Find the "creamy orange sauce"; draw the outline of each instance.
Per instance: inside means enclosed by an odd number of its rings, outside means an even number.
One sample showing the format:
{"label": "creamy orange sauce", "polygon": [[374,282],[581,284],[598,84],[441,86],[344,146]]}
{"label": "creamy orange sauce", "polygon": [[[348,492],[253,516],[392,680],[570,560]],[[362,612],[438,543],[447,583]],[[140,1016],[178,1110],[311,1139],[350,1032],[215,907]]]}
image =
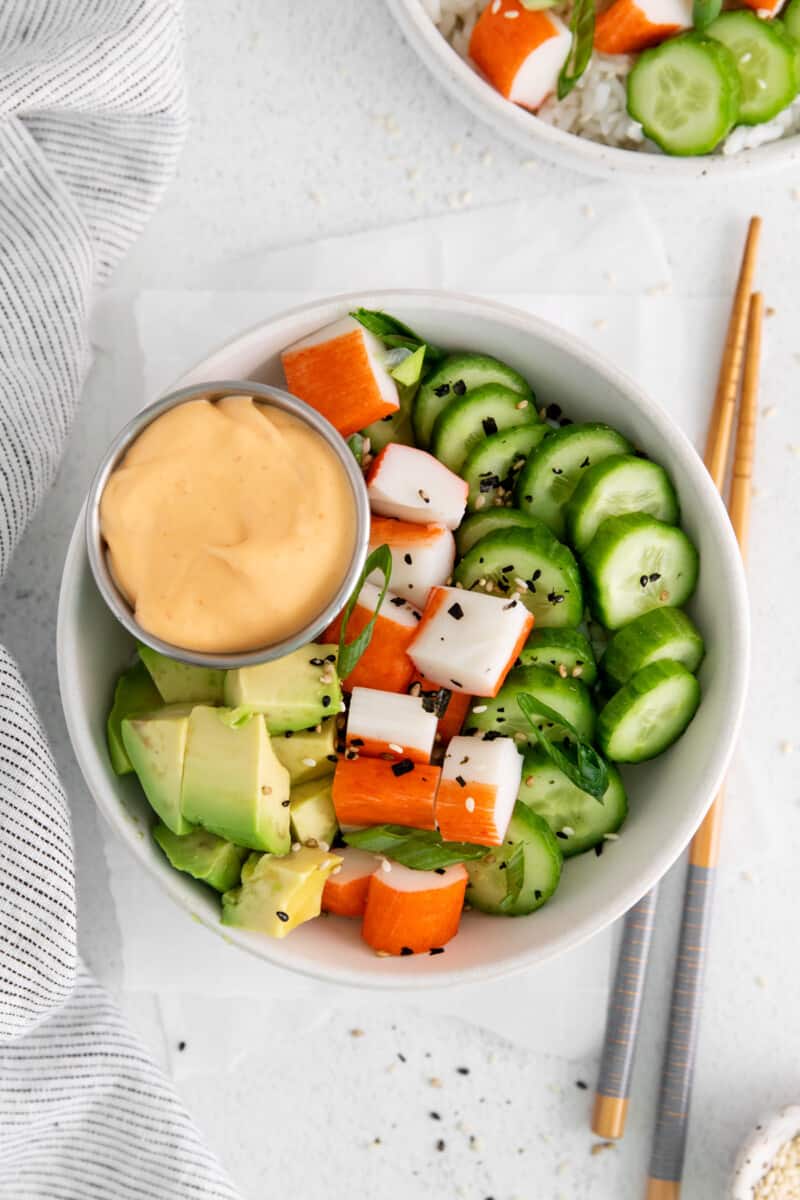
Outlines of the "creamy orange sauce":
{"label": "creamy orange sauce", "polygon": [[345,576],[355,545],[355,503],[344,468],[320,435],[293,416],[243,395],[216,401],[190,401],[161,414],[138,437],[108,480],[100,504],[101,531],[106,542],[110,569],[143,628],[175,646],[207,653],[241,652],[272,644],[301,629],[324,609]]}

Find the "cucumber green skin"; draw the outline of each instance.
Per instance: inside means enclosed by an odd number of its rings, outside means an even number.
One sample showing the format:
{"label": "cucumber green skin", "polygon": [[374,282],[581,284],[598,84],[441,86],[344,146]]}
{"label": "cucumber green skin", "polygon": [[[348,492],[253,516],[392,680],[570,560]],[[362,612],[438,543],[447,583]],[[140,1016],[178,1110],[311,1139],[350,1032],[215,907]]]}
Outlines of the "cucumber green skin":
{"label": "cucumber green skin", "polygon": [[[465,899],[472,908],[492,915],[515,916],[527,915],[542,907],[554,893],[560,880],[563,858],[559,842],[555,837],[546,821],[524,805],[517,802],[503,844],[491,850],[485,859],[465,863],[469,878]],[[507,908],[499,907],[506,894],[505,871],[500,867],[514,851],[514,847],[521,842],[524,846],[524,874],[523,885],[515,903]]]}
{"label": "cucumber green skin", "polygon": [[[510,428],[486,438],[471,450],[461,468],[460,475],[469,485],[468,510],[477,511],[492,504],[497,494],[497,486],[502,486],[506,494],[511,493],[519,470],[529,455],[550,432],[549,427],[540,422]],[[499,485],[481,488],[482,478],[485,485],[486,477],[498,477]],[[515,472],[514,465],[517,461],[522,465]]]}
{"label": "cucumber green skin", "polygon": [[[464,722],[463,735],[493,733],[497,735],[513,736],[518,746],[536,745],[535,735],[516,702],[517,695],[528,693],[563,716],[585,740],[592,741],[595,730],[595,713],[589,689],[580,679],[564,678],[548,667],[525,666],[512,669],[497,695],[492,698],[476,698]],[[537,718],[537,724],[551,741],[559,741],[570,735],[565,727],[558,725],[551,729],[544,718]],[[475,707],[482,707],[486,711],[475,713]]]}
{"label": "cucumber green skin", "polygon": [[492,435],[486,432],[483,422],[494,421],[495,433],[525,424],[540,425],[539,415],[530,400],[513,390],[502,385],[492,383],[473,389],[464,396],[449,403],[436,418],[430,441],[430,452],[455,473],[460,473],[470,452]]}
{"label": "cucumber green skin", "polygon": [[800,45],[800,0],[790,0],[790,2],[781,14],[781,19],[787,32],[796,43]]}
{"label": "cucumber green skin", "polygon": [[[755,125],[769,121],[791,103],[800,88],[800,67],[795,44],[780,22],[762,20],[749,10],[724,13],[707,27],[706,34],[728,48],[732,55],[740,79],[741,93],[736,121],[740,124]],[[758,41],[771,43],[770,48],[780,59],[785,71],[785,79],[781,88],[777,79],[766,80],[768,86],[764,89],[748,87],[752,74],[734,50],[737,39],[751,36]]]}
{"label": "cucumber green skin", "polygon": [[608,764],[609,784],[602,801],[577,788],[549,759],[541,748],[536,748],[525,755],[519,800],[545,819],[556,836],[566,827],[572,828],[575,833],[557,838],[565,858],[586,852],[602,841],[606,834],[617,832],[625,820],[628,810],[627,796],[620,774],[613,765]]}
{"label": "cucumber green skin", "polygon": [[[579,569],[572,553],[554,538],[545,525],[540,523],[526,528],[497,529],[481,537],[458,563],[454,572],[454,581],[467,589],[480,590],[476,586],[482,578],[503,582],[503,574],[508,581],[508,592],[495,588],[494,594],[511,594],[515,589],[515,578],[530,580],[530,584],[521,595],[522,601],[535,616],[537,627],[575,627],[583,618],[584,604],[583,591]],[[534,582],[531,577],[535,570],[541,571],[541,577]],[[499,567],[511,566],[512,570],[505,574]]]}
{"label": "cucumber green skin", "polygon": [[699,555],[693,544],[682,530],[666,525],[644,514],[637,513],[608,518],[602,522],[595,536],[582,557],[582,562],[589,606],[596,619],[608,629],[614,630],[629,622],[630,618],[623,621],[618,618],[613,607],[613,582],[608,575],[613,572],[613,556],[620,543],[626,536],[635,534],[650,525],[669,531],[672,540],[680,543],[686,559],[686,565],[680,576],[673,581],[667,600],[663,601],[659,599],[664,583],[647,588],[642,598],[642,611],[662,606],[679,607],[686,603],[695,589],[699,572]]}
{"label": "cucumber green skin", "polygon": [[703,638],[689,617],[680,609],[664,607],[649,610],[623,627],[612,637],[602,661],[603,673],[610,684],[617,688],[625,684],[633,675],[652,662],[665,658],[682,663],[690,672],[696,673],[704,656],[705,650]]}
{"label": "cucumber green skin", "polygon": [[[699,682],[682,664],[668,660],[659,660],[645,667],[634,675],[609,701],[598,716],[597,738],[600,748],[606,757],[615,762],[637,763],[651,759],[662,753],[683,734],[696,713],[701,698]],[[672,722],[663,717],[657,720],[646,740],[640,740],[635,749],[625,749],[622,743],[630,740],[624,727],[636,721],[636,708],[662,686],[680,688],[682,694],[680,705],[681,711]]]}
{"label": "cucumber green skin", "polygon": [[[489,383],[500,384],[533,401],[533,394],[526,380],[512,368],[492,357],[478,354],[466,353],[448,356],[422,384],[415,398],[412,415],[414,432],[417,444],[424,448],[428,448],[436,419],[446,406],[454,399],[459,398],[452,392],[452,385],[460,381],[466,385],[466,395],[471,390]],[[435,389],[446,384],[450,385],[450,391],[442,397],[435,395]],[[535,409],[535,402],[530,405]]]}
{"label": "cucumber green skin", "polygon": [[[681,516],[676,492],[665,470],[656,463],[629,455],[620,455],[610,457],[588,469],[579,482],[565,509],[567,539],[577,552],[582,552],[591,541],[600,523],[597,519],[597,507],[605,514],[600,519],[635,511],[644,512],[668,524],[677,524]],[[626,503],[617,492],[614,511],[605,511],[602,507],[610,498],[616,480],[640,474],[643,482],[647,479],[649,496],[643,501],[642,492],[630,494]]]}
{"label": "cucumber green skin", "polygon": [[520,528],[541,528],[541,523],[537,518],[521,513],[517,509],[504,507],[495,507],[468,515],[455,532],[456,547],[459,556],[463,557],[480,538],[499,529]]}
{"label": "cucumber green skin", "polygon": [[[526,666],[540,666],[560,674],[559,668],[563,666],[569,677],[578,678],[587,686],[592,686],[597,678],[597,666],[593,650],[587,637],[577,629],[538,629],[534,628],[519,656],[520,664]],[[578,674],[572,675],[577,670]]]}
{"label": "cucumber green skin", "polygon": [[[610,456],[630,453],[633,447],[619,432],[601,423],[571,425],[556,431],[546,438],[528,459],[517,480],[515,499],[519,509],[543,520],[557,537],[563,539],[566,531],[564,509],[580,479],[583,471]],[[586,468],[579,466],[587,458]]]}

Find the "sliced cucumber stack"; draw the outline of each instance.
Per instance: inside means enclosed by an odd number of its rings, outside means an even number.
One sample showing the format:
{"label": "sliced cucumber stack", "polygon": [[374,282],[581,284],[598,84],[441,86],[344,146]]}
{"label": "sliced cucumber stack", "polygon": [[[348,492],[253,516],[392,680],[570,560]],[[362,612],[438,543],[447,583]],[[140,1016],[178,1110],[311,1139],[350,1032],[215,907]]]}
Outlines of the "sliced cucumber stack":
{"label": "sliced cucumber stack", "polygon": [[511,389],[499,384],[486,384],[449,403],[436,418],[430,438],[430,452],[452,471],[459,474],[466,459],[472,449],[491,435],[523,424],[540,425],[538,414],[530,400]]}
{"label": "sliced cucumber stack", "polygon": [[542,524],[537,518],[521,513],[517,508],[497,507],[468,515],[455,532],[456,546],[459,556],[464,556],[480,538],[497,530],[507,530],[513,528],[541,529]]}
{"label": "sliced cucumber stack", "polygon": [[559,843],[546,821],[523,804],[517,802],[503,844],[490,850],[485,858],[465,864],[469,877],[465,901],[474,908],[485,913],[515,916],[531,913],[542,906],[554,893],[560,880],[563,858]]}
{"label": "sliced cucumber stack", "polygon": [[601,801],[581,790],[555,766],[541,748],[536,748],[525,755],[519,800],[547,821],[550,828],[559,840],[563,856],[568,857],[582,853],[600,843],[607,833],[615,833],[624,822],[628,809],[626,793],[620,774],[613,766],[608,765],[609,785]]}
{"label": "sliced cucumber stack", "polygon": [[800,74],[797,47],[780,22],[759,19],[753,11],[740,10],[724,13],[708,26],[706,34],[726,47],[731,53],[740,79],[741,93],[736,123],[750,125],[759,124],[770,120],[791,103],[800,89]]}
{"label": "sliced cucumber stack", "polygon": [[503,500],[512,494],[517,477],[528,456],[550,431],[547,425],[539,423],[514,427],[490,436],[479,442],[469,453],[459,473],[469,485],[468,509],[476,512],[493,504],[497,498]]}
{"label": "sliced cucumber stack", "polygon": [[540,666],[554,671],[563,677],[577,678],[590,687],[596,682],[597,668],[594,654],[588,638],[576,629],[534,629],[520,653],[520,663],[525,666]]}
{"label": "sliced cucumber stack", "polygon": [[627,79],[627,106],[629,114],[641,124],[646,135],[668,154],[681,156],[709,154],[730,132],[738,118],[741,87],[735,58],[721,42],[699,33],[689,33],[668,40],[640,54]]}
{"label": "sliced cucumber stack", "polygon": [[422,385],[417,394],[413,408],[413,424],[417,444],[428,449],[436,419],[447,405],[479,387],[493,383],[509,388],[530,401],[529,407],[536,408],[530,387],[520,374],[502,362],[489,356],[465,353],[448,356]]}
{"label": "sliced cucumber stack", "polygon": [[800,45],[800,0],[791,0],[781,14],[781,19],[786,30],[796,44]]}
{"label": "sliced cucumber stack", "polygon": [[678,662],[693,674],[697,671],[705,652],[703,639],[693,622],[683,611],[673,608],[657,608],[643,614],[622,628],[613,636],[602,659],[603,672],[611,684],[618,687],[623,685],[636,673],[653,662],[666,659]]}
{"label": "sliced cucumber stack", "polygon": [[680,607],[689,599],[696,585],[699,567],[697,550],[683,531],[644,514],[637,513],[607,518],[600,526],[583,557],[590,606],[596,618],[608,629],[616,630],[650,609],[662,606]]}
{"label": "sliced cucumber stack", "polygon": [[662,660],[651,663],[635,674],[608,702],[599,715],[597,731],[598,742],[603,753],[614,762],[635,763],[653,758],[671,746],[683,733],[696,713],[700,700],[700,687],[695,677],[680,663],[668,660]]}
{"label": "sliced cucumber stack", "polygon": [[[464,721],[463,734],[486,737],[512,736],[519,745],[536,745],[535,736],[516,701],[519,695],[527,693],[565,718],[585,740],[591,741],[594,735],[595,714],[589,690],[582,680],[562,677],[548,667],[530,666],[512,669],[496,697],[475,699]],[[570,735],[564,726],[551,724],[542,716],[535,722],[550,740],[560,741]]]}
{"label": "sliced cucumber stack", "polygon": [[610,457],[588,469],[582,477],[566,507],[565,516],[568,542],[580,553],[588,546],[602,521],[609,517],[635,512],[647,513],[668,524],[677,524],[679,517],[679,506],[675,490],[665,470],[654,462],[630,454]]}
{"label": "sliced cucumber stack", "polygon": [[633,449],[626,438],[608,426],[598,423],[569,426],[554,432],[546,438],[528,459],[518,478],[516,490],[516,501],[520,510],[540,518],[561,539],[565,534],[564,509],[585,471],[612,455],[627,454]]}
{"label": "sliced cucumber stack", "polygon": [[577,564],[571,552],[554,538],[546,526],[540,524],[526,528],[497,529],[476,541],[454,569],[454,580],[465,588],[499,595],[520,594],[523,602],[534,615],[540,627],[576,626],[582,619],[584,606],[581,579]]}

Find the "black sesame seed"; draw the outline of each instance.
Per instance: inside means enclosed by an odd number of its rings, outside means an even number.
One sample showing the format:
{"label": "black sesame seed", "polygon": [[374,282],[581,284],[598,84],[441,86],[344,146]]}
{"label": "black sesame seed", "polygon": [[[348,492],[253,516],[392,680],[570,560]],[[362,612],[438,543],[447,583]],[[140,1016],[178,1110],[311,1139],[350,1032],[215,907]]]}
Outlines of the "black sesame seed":
{"label": "black sesame seed", "polygon": [[335,663],[337,659],[337,656],[334,652],[326,656],[325,661],[329,663]]}
{"label": "black sesame seed", "polygon": [[187,1044],[185,1041],[181,1040],[178,1044],[178,1050],[182,1053],[185,1049]]}
{"label": "black sesame seed", "polygon": [[460,774],[455,777],[455,782],[461,787],[466,787],[467,785],[466,781]]}
{"label": "black sesame seed", "polygon": [[588,1085],[585,1081],[581,1080],[576,1080],[576,1086],[581,1090],[588,1090]]}
{"label": "black sesame seed", "polygon": [[456,380],[453,385],[453,392],[459,396],[463,396],[466,392],[467,388],[465,382],[462,380]]}
{"label": "black sesame seed", "polygon": [[505,566],[501,568],[501,573],[506,574],[513,572],[515,568],[513,563],[512,565]]}
{"label": "black sesame seed", "polygon": [[407,1061],[405,1056],[402,1052],[398,1052],[397,1056],[399,1060],[403,1063]]}
{"label": "black sesame seed", "polygon": [[555,403],[550,403],[546,409],[546,416],[552,420],[558,420],[562,413],[561,407]]}
{"label": "black sesame seed", "polygon": [[646,587],[648,583],[648,575],[642,575],[639,580],[641,587]]}
{"label": "black sesame seed", "polygon": [[364,743],[364,740],[360,738],[351,738],[350,745],[354,747],[363,747]]}
{"label": "black sesame seed", "polygon": [[562,831],[558,831],[556,834],[557,838],[564,840],[567,840],[568,835]]}
{"label": "black sesame seed", "polygon": [[507,863],[505,862],[501,862],[498,867],[498,870],[502,870],[507,869]]}
{"label": "black sesame seed", "polygon": [[[429,950],[429,954],[432,956],[444,953],[445,951],[443,947],[434,947]],[[443,868],[438,868],[437,872],[443,872]]]}
{"label": "black sesame seed", "polygon": [[561,475],[563,472],[563,468],[553,467],[551,472],[555,475]]}
{"label": "black sesame seed", "polygon": [[391,604],[397,607],[403,606],[406,604],[406,600],[402,597],[398,596],[394,596],[390,601]]}
{"label": "black sesame seed", "polygon": [[434,388],[434,394],[438,397],[442,397],[448,395],[450,391],[450,387],[449,383],[444,383]]}
{"label": "black sesame seed", "polygon": [[655,582],[659,581],[661,577],[660,573],[653,573],[649,575],[649,582]]}
{"label": "black sesame seed", "polygon": [[279,920],[284,923],[289,921],[289,916],[286,912],[281,910],[277,910],[276,915]]}
{"label": "black sesame seed", "polygon": [[528,502],[532,502],[534,496],[530,495],[525,495],[524,499]]}
{"label": "black sesame seed", "polygon": [[330,695],[324,695],[322,698],[322,706],[325,708],[330,707],[331,699]]}
{"label": "black sesame seed", "polygon": [[324,659],[316,657],[309,660],[310,664],[315,667],[324,667]]}
{"label": "black sesame seed", "polygon": [[287,738],[291,738],[293,735],[293,731],[289,730],[284,732],[284,737]]}
{"label": "black sesame seed", "polygon": [[503,606],[503,611],[507,611],[512,609],[516,607],[518,602],[515,598],[507,604]]}
{"label": "black sesame seed", "polygon": [[289,799],[282,801],[281,804],[284,807],[289,807],[291,803]]}
{"label": "black sesame seed", "polygon": [[392,772],[396,777],[400,777],[406,775],[414,770],[414,762],[407,758],[393,764],[391,768]]}
{"label": "black sesame seed", "polygon": [[400,952],[401,956],[406,956],[413,955],[414,952],[412,948],[406,946],[402,946]]}
{"label": "black sesame seed", "polygon": [[479,487],[479,492],[484,493],[489,492],[500,485],[500,479],[496,474],[488,473],[486,475],[480,478]]}
{"label": "black sesame seed", "polygon": [[334,764],[338,762],[338,756],[335,754],[330,754],[326,756],[327,761],[334,763]]}
{"label": "black sesame seed", "polygon": [[580,468],[584,468],[590,465],[590,459],[587,455],[580,464]]}
{"label": "black sesame seed", "polygon": [[468,1067],[460,1066],[456,1068],[457,1072],[458,1073],[465,1076],[470,1073],[470,1069]]}
{"label": "black sesame seed", "polygon": [[483,735],[482,740],[491,741],[495,740],[503,735],[497,730],[487,730]]}
{"label": "black sesame seed", "polygon": [[526,583],[526,588],[532,593],[536,594],[536,586],[532,581],[528,580]]}
{"label": "black sesame seed", "polygon": [[540,578],[542,573],[541,569],[536,568],[531,577],[532,581],[535,582]]}
{"label": "black sesame seed", "polygon": [[456,601],[447,611],[454,619],[459,620],[463,618],[464,614],[462,606]]}
{"label": "black sesame seed", "polygon": [[562,417],[559,422],[559,423],[562,428],[573,424],[572,419],[566,417]]}
{"label": "black sesame seed", "polygon": [[462,688],[464,686],[460,682],[452,678],[451,677],[450,682],[451,683],[452,683],[454,687],[458,688]]}
{"label": "black sesame seed", "polygon": [[441,867],[436,867],[438,868],[434,868],[434,872],[441,875],[445,874],[445,868]]}
{"label": "black sesame seed", "polygon": [[429,1111],[429,1118],[438,1121],[442,1119],[439,1113],[435,1111]]}
{"label": "black sesame seed", "polygon": [[595,855],[598,857],[602,856],[604,843],[600,841],[594,848]]}
{"label": "black sesame seed", "polygon": [[412,557],[410,553],[406,553],[404,556],[404,562],[408,565],[412,565]]}
{"label": "black sesame seed", "polygon": [[539,901],[542,897],[542,893],[539,889],[535,889],[534,896],[535,894],[535,900]]}
{"label": "black sesame seed", "polygon": [[482,420],[482,427],[486,435],[490,436],[498,432],[498,428],[496,420],[492,417],[487,417]]}
{"label": "black sesame seed", "polygon": [[440,1152],[444,1151],[446,1147],[446,1143],[443,1139],[439,1139],[436,1144],[436,1150]]}

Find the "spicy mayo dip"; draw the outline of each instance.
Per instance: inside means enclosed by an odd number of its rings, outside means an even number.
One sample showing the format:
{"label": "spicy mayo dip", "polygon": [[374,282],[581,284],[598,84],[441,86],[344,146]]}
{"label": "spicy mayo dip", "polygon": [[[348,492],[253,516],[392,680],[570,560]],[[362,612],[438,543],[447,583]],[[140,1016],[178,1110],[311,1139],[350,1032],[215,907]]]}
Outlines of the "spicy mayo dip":
{"label": "spicy mayo dip", "polygon": [[108,479],[100,503],[100,523],[111,573],[143,629],[177,647],[210,654],[251,651],[279,642],[303,628],[323,611],[345,578],[355,547],[356,512],[354,497],[344,468],[321,435],[293,415],[247,396],[230,396],[216,401],[191,400],[159,415],[135,440]]}

